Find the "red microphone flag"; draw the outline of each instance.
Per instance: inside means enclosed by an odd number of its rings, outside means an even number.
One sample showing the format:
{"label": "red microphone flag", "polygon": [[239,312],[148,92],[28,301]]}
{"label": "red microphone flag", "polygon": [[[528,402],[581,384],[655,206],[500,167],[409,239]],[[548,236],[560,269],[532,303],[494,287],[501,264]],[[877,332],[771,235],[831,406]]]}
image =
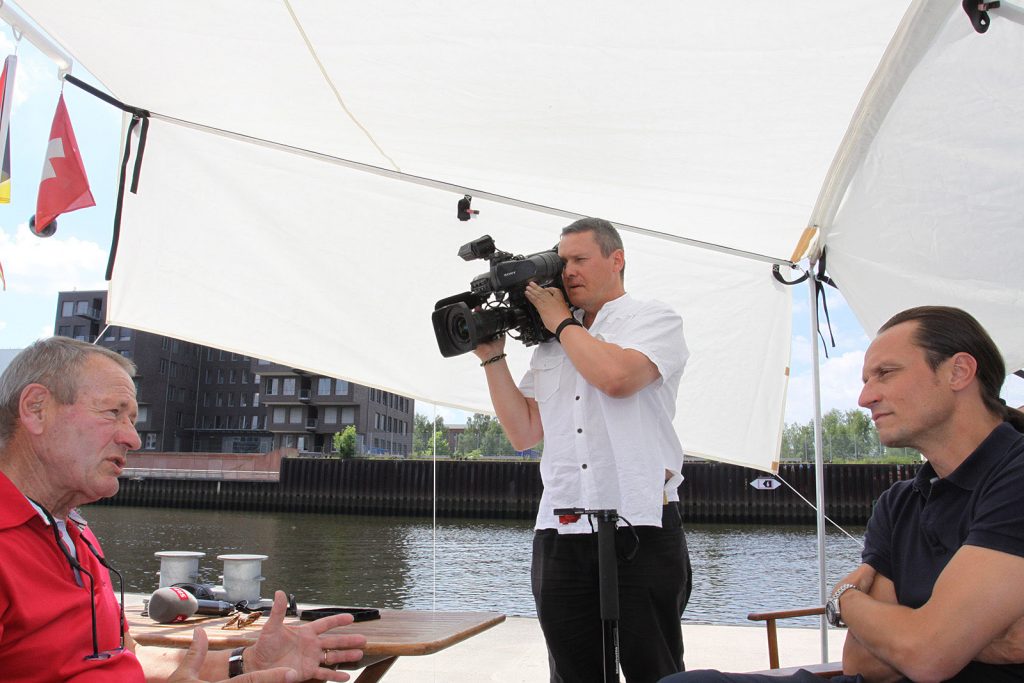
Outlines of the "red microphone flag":
{"label": "red microphone flag", "polygon": [[39,234],[60,214],[96,205],[90,190],[84,166],[64,100],[61,93],[53,121],[38,195],[34,231]]}

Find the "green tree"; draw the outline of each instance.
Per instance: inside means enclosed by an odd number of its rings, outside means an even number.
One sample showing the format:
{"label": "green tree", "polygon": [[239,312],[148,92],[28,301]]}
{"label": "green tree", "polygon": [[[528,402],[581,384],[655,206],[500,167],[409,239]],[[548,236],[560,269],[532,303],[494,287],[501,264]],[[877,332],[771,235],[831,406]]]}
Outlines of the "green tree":
{"label": "green tree", "polygon": [[356,429],[353,425],[349,425],[342,432],[338,432],[333,435],[333,444],[334,450],[340,458],[349,458],[354,457],[356,453],[357,435]]}
{"label": "green tree", "polygon": [[450,449],[448,443],[447,430],[442,417],[438,416],[433,424],[426,416],[416,413],[413,419],[413,454],[421,456],[432,456],[434,452],[435,428],[437,435],[437,455],[450,455]]}
{"label": "green tree", "polygon": [[[910,449],[889,449],[882,446],[876,429],[868,414],[863,411],[855,409],[844,411],[834,409],[822,416],[822,433],[824,462],[848,463],[865,462],[917,462],[920,454]],[[783,432],[781,455],[783,459],[814,462],[814,437],[813,420],[805,424],[793,423],[786,425]]]}

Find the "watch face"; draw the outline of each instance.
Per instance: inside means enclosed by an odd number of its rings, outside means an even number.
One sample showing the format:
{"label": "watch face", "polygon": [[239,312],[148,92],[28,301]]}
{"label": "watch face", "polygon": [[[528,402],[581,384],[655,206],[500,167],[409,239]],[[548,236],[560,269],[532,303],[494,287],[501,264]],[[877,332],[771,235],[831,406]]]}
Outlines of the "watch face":
{"label": "watch face", "polygon": [[834,599],[830,599],[826,604],[825,611],[826,618],[829,623],[834,626],[838,626],[838,619],[837,610]]}

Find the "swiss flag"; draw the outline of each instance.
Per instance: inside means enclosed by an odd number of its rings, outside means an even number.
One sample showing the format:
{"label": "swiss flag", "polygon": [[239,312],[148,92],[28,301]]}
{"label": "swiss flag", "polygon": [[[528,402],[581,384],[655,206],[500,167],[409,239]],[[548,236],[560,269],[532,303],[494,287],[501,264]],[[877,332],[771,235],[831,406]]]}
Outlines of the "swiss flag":
{"label": "swiss flag", "polygon": [[39,234],[60,214],[95,205],[75,136],[64,100],[61,94],[52,124],[37,201],[34,230]]}

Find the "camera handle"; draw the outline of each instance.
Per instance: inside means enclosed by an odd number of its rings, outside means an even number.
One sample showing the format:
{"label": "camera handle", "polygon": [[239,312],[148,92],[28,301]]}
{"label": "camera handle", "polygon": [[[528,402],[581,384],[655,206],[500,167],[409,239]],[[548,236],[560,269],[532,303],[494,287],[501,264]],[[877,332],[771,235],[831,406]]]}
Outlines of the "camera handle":
{"label": "camera handle", "polygon": [[615,544],[615,532],[619,515],[615,509],[603,509],[562,508],[553,510],[556,516],[578,519],[582,514],[597,520],[598,530],[598,565],[600,610],[603,638],[603,683],[619,683],[619,618],[618,565]]}

